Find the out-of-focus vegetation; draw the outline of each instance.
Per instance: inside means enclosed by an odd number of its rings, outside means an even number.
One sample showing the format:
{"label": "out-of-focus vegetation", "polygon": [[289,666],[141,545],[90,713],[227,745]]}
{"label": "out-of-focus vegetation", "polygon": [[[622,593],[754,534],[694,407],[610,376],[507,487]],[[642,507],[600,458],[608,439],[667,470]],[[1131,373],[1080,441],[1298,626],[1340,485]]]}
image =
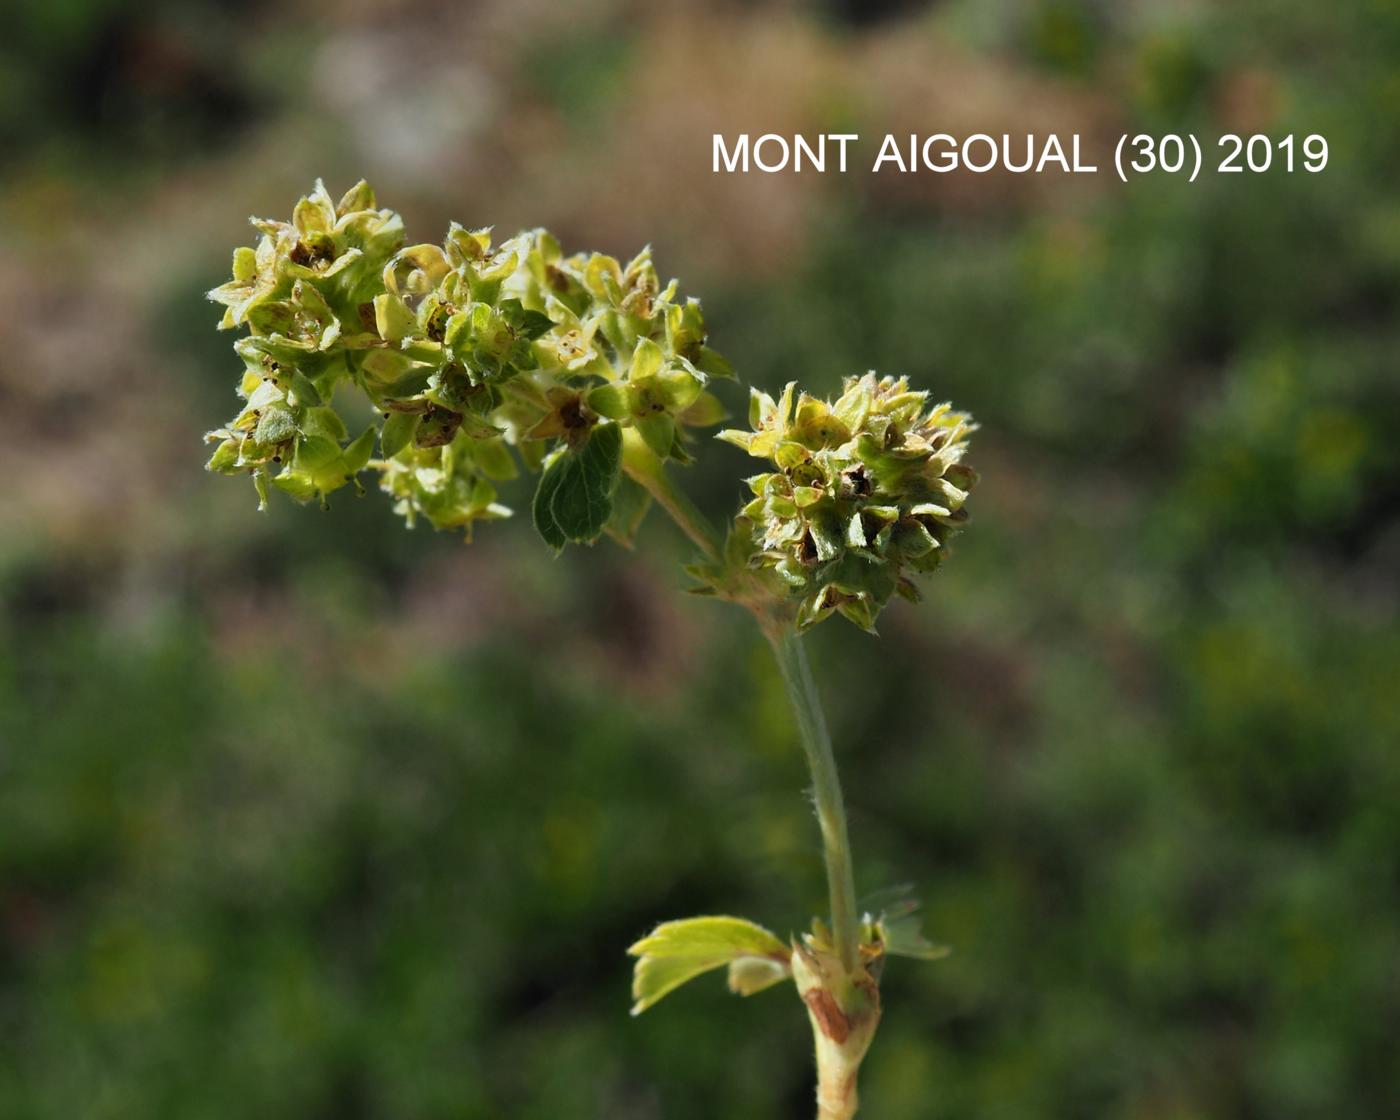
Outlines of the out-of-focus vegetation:
{"label": "out-of-focus vegetation", "polygon": [[[0,1115],[9,1120],[807,1116],[807,1029],[779,991],[742,1002],[698,983],[640,1022],[628,1018],[626,945],[657,920],[700,911],[742,912],[777,930],[801,927],[824,896],[800,761],[777,678],[744,618],[677,595],[682,543],[659,521],[635,555],[606,546],[553,563],[522,522],[488,527],[473,545],[400,527],[379,495],[257,516],[248,493],[202,474],[201,430],[229,409],[232,356],[201,293],[223,279],[246,212],[278,214],[320,174],[337,190],[364,174],[427,240],[452,216],[504,229],[547,223],[570,244],[629,254],[645,243],[704,300],[716,343],[755,384],[826,387],[868,367],[907,374],[979,416],[977,522],[920,607],[892,609],[877,640],[833,623],[815,638],[845,772],[862,887],[916,881],[950,961],[887,970],[887,1014],[862,1087],[871,1117],[1331,1120],[1391,1115],[1400,1090],[1393,1033],[1400,1018],[1400,379],[1400,11],[1378,2],[800,4],[436,2],[250,4],[52,0],[10,12],[0,58],[0,473]],[[1096,138],[1135,129],[1324,133],[1334,153],[1326,174],[1172,178],[710,176],[711,131],[1079,131]],[[743,454],[715,446],[685,481],[719,515],[739,502]]]}

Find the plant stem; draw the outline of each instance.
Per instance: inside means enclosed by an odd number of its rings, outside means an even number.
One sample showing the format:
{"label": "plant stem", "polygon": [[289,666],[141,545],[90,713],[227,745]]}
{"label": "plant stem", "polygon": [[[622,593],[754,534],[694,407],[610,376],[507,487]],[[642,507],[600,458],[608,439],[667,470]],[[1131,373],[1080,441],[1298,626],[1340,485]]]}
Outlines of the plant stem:
{"label": "plant stem", "polygon": [[[755,609],[758,620],[773,649],[786,686],[812,776],[816,810],[823,841],[830,900],[833,948],[848,979],[855,976],[858,963],[858,928],[852,860],[840,780],[818,692],[801,638],[790,622],[776,622],[776,617]],[[709,559],[718,561],[722,555],[721,538],[709,520],[674,483],[662,462],[633,429],[626,429],[624,435],[622,467],[630,477],[643,486]]]}
{"label": "plant stem", "polygon": [[[809,1016],[816,1046],[818,1120],[852,1120],[857,1111],[857,1074],[881,1016],[877,982],[861,961],[853,868],[843,798],[834,755],[817,687],[791,613],[767,591],[752,596],[741,583],[730,585],[727,597],[751,610],[772,647],[789,695],[813,781],[813,794],[822,839],[828,881],[832,945],[828,949],[794,943],[793,977]],[[623,470],[646,489],[711,562],[723,563],[722,540],[710,522],[674,484],[663,463],[631,428],[624,431]]]}
{"label": "plant stem", "polygon": [[711,522],[676,485],[666,470],[665,465],[645,443],[634,429],[624,429],[622,469],[635,481],[644,487],[690,539],[710,560],[719,561],[722,551],[721,538]]}
{"label": "plant stem", "polygon": [[833,948],[848,979],[856,974],[858,955],[858,925],[852,859],[842,792],[832,746],[816,686],[799,633],[789,626],[779,630],[765,629],[788,691],[813,780],[814,801],[823,842],[830,900]]}

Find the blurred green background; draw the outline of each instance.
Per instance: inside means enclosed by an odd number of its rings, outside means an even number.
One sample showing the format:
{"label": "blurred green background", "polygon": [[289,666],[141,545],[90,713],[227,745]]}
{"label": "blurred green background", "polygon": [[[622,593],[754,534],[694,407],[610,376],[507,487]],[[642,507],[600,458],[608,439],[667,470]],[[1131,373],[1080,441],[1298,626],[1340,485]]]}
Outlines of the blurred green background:
{"label": "blurred green background", "polygon": [[[379,495],[256,515],[251,487],[203,474],[200,434],[230,414],[237,363],[202,292],[222,281],[248,212],[282,217],[319,174],[336,194],[363,174],[423,241],[447,225],[550,226],[571,246],[629,255],[644,243],[705,302],[714,342],[754,384],[825,388],[869,367],[904,373],[977,414],[975,523],[919,608],[893,607],[877,640],[831,621],[812,643],[844,768],[862,889],[914,881],[950,960],[887,969],[885,1020],[862,1080],[870,1118],[1328,1119],[1393,1117],[1400,1097],[1400,438],[1400,7],[1391,1],[794,3],[307,0],[255,3],[47,0],[10,9],[0,62],[0,734],[0,1117],[6,1120],[298,1118],[761,1118],[810,1116],[809,1028],[787,992],[735,1000],[711,977],[630,1020],[624,947],[658,921],[697,912],[740,912],[783,932],[802,927],[824,898],[801,761],[776,674],[744,616],[679,594],[683,542],[657,519],[634,555],[607,544],[552,562],[524,519],[483,528],[475,545],[402,527]],[[1333,152],[1327,172],[1180,178],[710,175],[712,131],[1046,132],[1104,138],[1135,130],[1325,134]],[[684,481],[716,517],[737,507],[744,456],[717,446]]]}

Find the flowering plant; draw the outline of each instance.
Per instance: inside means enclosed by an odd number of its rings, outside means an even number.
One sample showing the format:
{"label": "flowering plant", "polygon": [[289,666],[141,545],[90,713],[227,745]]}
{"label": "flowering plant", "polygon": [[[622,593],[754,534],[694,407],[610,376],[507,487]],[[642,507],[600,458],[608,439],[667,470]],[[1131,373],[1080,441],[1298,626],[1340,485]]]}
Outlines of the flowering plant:
{"label": "flowering plant", "polygon": [[[730,989],[745,996],[791,980],[807,1009],[816,1042],[819,1118],[838,1120],[856,1113],[856,1075],[880,1018],[879,980],[887,956],[933,959],[944,952],[921,935],[914,901],[897,893],[883,906],[858,911],[841,789],[818,694],[801,642],[801,632],[836,613],[869,631],[894,594],[917,600],[916,577],[936,570],[963,524],[976,474],[963,463],[972,420],[895,377],[855,376],[829,404],[787,385],[778,400],[752,389],[748,430],[719,432],[768,468],[746,481],[752,493],[723,538],[676,485],[670,470],[691,463],[698,430],[719,424],[726,412],[711,386],[735,373],[710,344],[699,302],[660,280],[647,249],[626,264],[600,253],[567,255],[551,234],[534,229],[495,244],[490,230],[451,226],[443,243],[406,245],[400,215],[381,208],[364,181],[335,201],[319,181],[286,222],[254,219],[261,241],[234,251],[232,280],[208,294],[225,307],[222,328],[248,328],[233,346],[243,363],[238,414],[206,438],[215,445],[209,470],[251,476],[262,508],[276,488],[303,502],[326,497],[373,470],[402,517],[471,535],[476,522],[510,516],[497,490],[524,470],[538,474],[530,512],[539,535],[555,553],[605,534],[629,543],[653,503],[669,514],[698,550],[692,589],[749,608],[775,651],[811,770],[829,884],[829,915],[787,941],[748,920],[725,916],[667,921],[634,945],[634,1015],[702,972],[726,967]],[[344,390],[357,391],[369,419],[352,438]]]}

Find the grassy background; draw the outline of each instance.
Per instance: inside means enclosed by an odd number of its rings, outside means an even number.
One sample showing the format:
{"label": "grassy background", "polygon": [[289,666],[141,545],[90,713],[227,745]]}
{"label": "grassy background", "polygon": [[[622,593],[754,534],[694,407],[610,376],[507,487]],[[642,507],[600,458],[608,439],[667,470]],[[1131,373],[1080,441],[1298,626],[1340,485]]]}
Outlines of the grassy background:
{"label": "grassy background", "polygon": [[[1316,1120],[1390,1116],[1400,1092],[1393,1033],[1400,1018],[1400,582],[1400,194],[1400,11],[1392,4],[1061,2],[769,4],[527,0],[256,3],[48,0],[10,15],[0,68],[0,700],[0,1118],[796,1118],[810,1114],[807,1025],[781,991],[740,1002],[704,981],[631,1021],[623,947],[658,920],[704,911],[744,913],[781,931],[802,927],[823,893],[802,769],[776,675],[742,616],[678,595],[683,544],[658,520],[635,555],[607,546],[551,562],[523,520],[482,529],[474,546],[401,528],[379,497],[255,515],[251,489],[202,474],[199,435],[229,413],[236,364],[201,292],[222,280],[246,212],[281,216],[318,174],[337,192],[364,174],[424,241],[447,224],[550,225],[569,245],[629,254],[644,243],[705,302],[715,342],[754,384],[830,387],[867,367],[906,373],[978,415],[976,523],[920,608],[893,607],[876,641],[834,621],[813,642],[846,778],[862,888],[916,881],[949,961],[887,970],[887,1015],[863,1082],[870,1117]],[[1333,153],[1325,174],[1173,178],[709,175],[711,131],[892,131],[1324,133]],[[716,447],[685,481],[717,517],[737,505],[741,453]]]}

